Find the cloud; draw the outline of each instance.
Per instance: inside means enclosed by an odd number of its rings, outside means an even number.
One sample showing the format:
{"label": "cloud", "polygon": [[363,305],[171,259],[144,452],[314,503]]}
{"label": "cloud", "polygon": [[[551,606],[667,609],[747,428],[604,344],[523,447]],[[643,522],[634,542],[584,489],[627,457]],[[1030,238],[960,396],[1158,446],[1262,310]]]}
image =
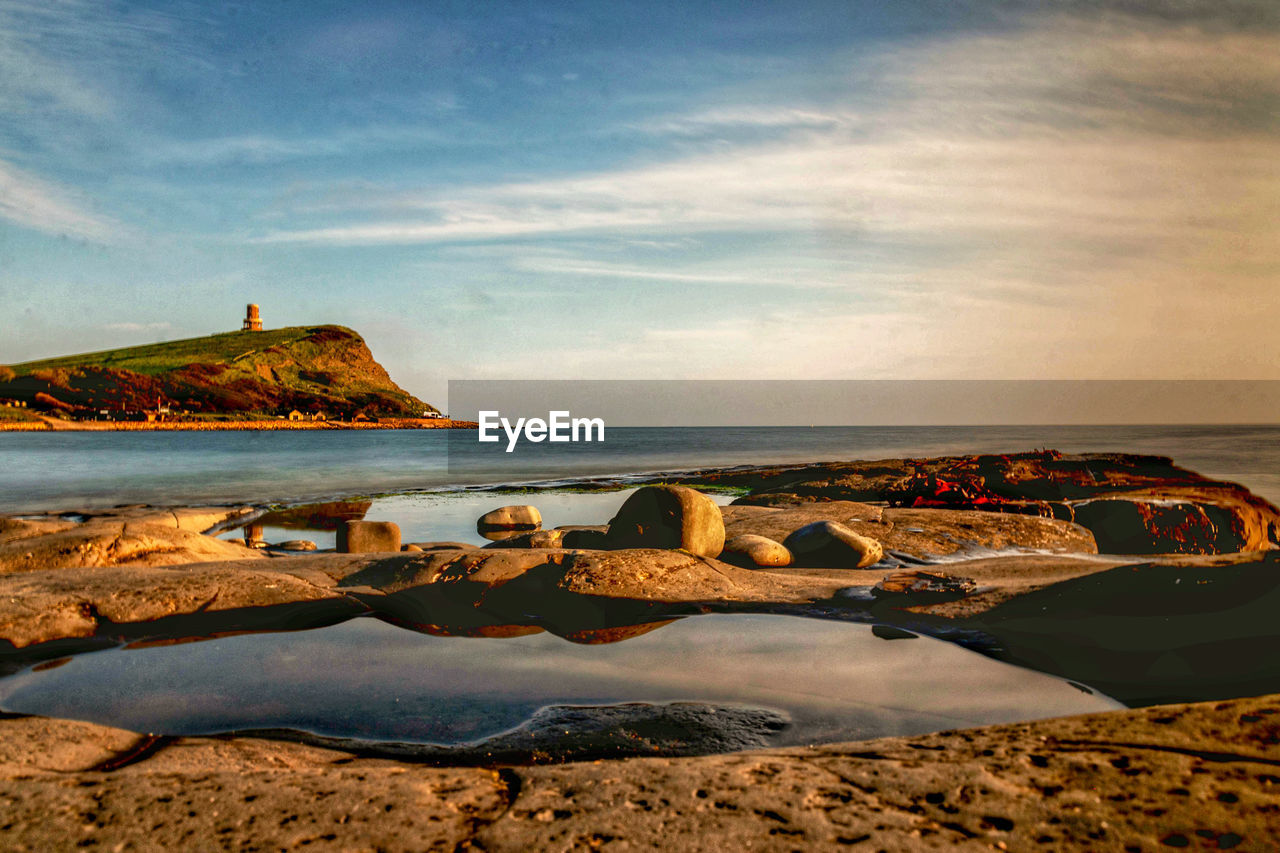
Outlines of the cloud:
{"label": "cloud", "polygon": [[6,0],[0,7],[0,102],[6,111],[42,120],[49,113],[65,118],[111,121],[123,107],[111,87],[122,76],[134,74],[139,66],[154,67],[163,63],[186,68],[201,64],[198,56],[180,35],[189,20],[190,8],[182,6],[166,11],[131,8],[126,11],[91,0],[59,0],[56,4],[39,0]]}
{"label": "cloud", "polygon": [[[1102,24],[1052,17],[1022,32],[931,41],[892,51],[857,64],[857,80],[876,90],[860,103],[834,109],[730,106],[653,120],[647,127],[681,135],[695,129],[746,126],[776,130],[774,139],[616,171],[488,186],[477,185],[415,193],[398,188],[392,193],[403,215],[260,233],[254,242],[353,245],[408,244],[612,233],[671,237],[718,230],[914,235],[925,242],[1021,239],[1049,244],[1092,240],[1106,253],[1148,241],[1164,243],[1242,229],[1260,236],[1276,185],[1276,104],[1280,102],[1280,37],[1269,33],[1207,33],[1181,28],[1140,28],[1132,21]],[[368,198],[351,198],[351,209],[372,207]]]}
{"label": "cloud", "polygon": [[848,111],[828,111],[781,106],[777,107],[761,107],[742,106],[731,108],[717,108],[683,114],[662,117],[628,126],[634,129],[653,134],[696,135],[739,129],[803,129],[808,128],[831,129],[851,126],[858,121],[858,114]]}
{"label": "cloud", "polygon": [[823,288],[846,287],[855,282],[848,276],[823,276],[819,274],[800,274],[794,262],[787,271],[770,273],[767,268],[730,268],[721,262],[714,266],[721,272],[708,272],[698,269],[674,268],[669,264],[660,268],[611,264],[569,257],[523,257],[513,264],[517,269],[554,276],[580,276],[588,278],[613,278],[637,281],[775,288]]}
{"label": "cloud", "polygon": [[[340,157],[377,150],[408,150],[425,146],[440,147],[460,144],[455,136],[425,126],[371,126],[336,130],[322,135],[290,137],[256,134],[184,140],[161,139],[151,141],[145,148],[143,157],[153,162],[203,165],[260,164],[319,157]],[[475,145],[479,140],[470,136],[464,144]]]}
{"label": "cloud", "polygon": [[20,170],[4,161],[0,161],[0,216],[19,225],[52,234],[69,236],[96,242],[111,242],[123,236],[124,230],[116,223],[109,219],[90,212],[77,193],[42,180]]}

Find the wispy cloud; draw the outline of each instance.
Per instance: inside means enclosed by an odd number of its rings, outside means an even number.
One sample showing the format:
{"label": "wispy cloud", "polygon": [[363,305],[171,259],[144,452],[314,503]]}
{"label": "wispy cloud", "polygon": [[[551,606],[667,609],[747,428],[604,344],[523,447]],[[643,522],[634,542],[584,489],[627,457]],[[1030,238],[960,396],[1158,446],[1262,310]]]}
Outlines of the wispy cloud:
{"label": "wispy cloud", "polygon": [[850,126],[858,122],[858,115],[850,111],[831,111],[780,106],[771,108],[743,106],[731,108],[719,108],[662,117],[629,125],[633,129],[655,134],[696,135],[736,129],[832,129]]}
{"label": "wispy cloud", "polygon": [[76,192],[47,182],[0,161],[0,216],[19,225],[55,235],[63,235],[98,242],[111,242],[123,236],[124,230],[118,223],[90,211],[87,204]]}
{"label": "wispy cloud", "polygon": [[[154,140],[147,145],[144,155],[148,160],[161,163],[208,165],[239,164],[261,164],[309,158],[349,156],[377,151],[458,145],[458,137],[424,125],[407,126],[374,126],[332,130],[322,135],[300,136],[283,136],[256,134],[184,140]],[[475,145],[479,140],[474,135],[466,140],[466,144]]]}
{"label": "wispy cloud", "polygon": [[172,4],[168,10],[129,9],[125,15],[111,5],[87,0],[6,0],[0,8],[0,103],[6,112],[37,118],[111,120],[123,107],[113,87],[122,76],[134,74],[141,63],[154,67],[168,59],[189,68],[201,62],[181,34],[192,15],[192,8],[184,4]]}
{"label": "wispy cloud", "polygon": [[[848,276],[800,275],[794,267],[789,273],[771,273],[759,270],[752,272],[743,270],[712,272],[666,266],[662,268],[612,264],[585,260],[579,258],[523,257],[514,264],[517,269],[557,276],[580,276],[588,278],[620,279],[681,284],[696,284],[778,288],[828,288],[849,286],[853,280]],[[718,268],[724,269],[724,264],[717,264]]]}
{"label": "wispy cloud", "polygon": [[[777,129],[779,138],[626,170],[553,179],[416,193],[395,190],[400,210],[421,214],[264,232],[255,242],[358,245],[427,243],[609,232],[676,235],[719,229],[915,234],[929,240],[1021,239],[1055,243],[1095,239],[1106,250],[1143,241],[1168,242],[1225,231],[1257,231],[1272,211],[1267,194],[1276,189],[1277,127],[1265,126],[1280,98],[1280,39],[1271,34],[1209,34],[1178,29],[1136,30],[1132,22],[1106,27],[1050,17],[1041,27],[1010,35],[983,35],[900,50],[872,66],[883,91],[864,110],[725,108],[660,119],[650,126],[681,134],[695,127],[751,126]],[[1233,119],[1213,134],[1202,132],[1206,116]],[[369,202],[352,198],[352,209]]]}

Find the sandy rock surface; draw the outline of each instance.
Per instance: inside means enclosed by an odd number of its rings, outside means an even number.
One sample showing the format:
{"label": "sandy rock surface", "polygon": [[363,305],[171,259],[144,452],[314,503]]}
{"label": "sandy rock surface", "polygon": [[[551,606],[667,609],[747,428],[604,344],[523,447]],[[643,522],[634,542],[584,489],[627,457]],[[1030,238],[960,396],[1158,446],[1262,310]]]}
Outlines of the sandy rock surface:
{"label": "sandy rock surface", "polygon": [[1162,849],[1166,846],[1267,850],[1280,828],[1280,695],[1233,701],[1161,707],[866,742],[710,756],[488,768],[433,767],[253,738],[154,738],[80,722],[22,718],[0,720],[0,792],[6,849],[41,850],[80,845],[124,850],[205,849],[570,850],[574,849],[791,850],[864,843],[868,849]]}
{"label": "sandy rock surface", "polygon": [[182,508],[173,510],[139,507],[73,517],[50,516],[32,519],[0,518],[0,575],[50,569],[113,566],[158,566],[217,560],[231,560],[261,557],[260,553],[241,544],[202,535],[203,531],[248,512],[248,508]]}

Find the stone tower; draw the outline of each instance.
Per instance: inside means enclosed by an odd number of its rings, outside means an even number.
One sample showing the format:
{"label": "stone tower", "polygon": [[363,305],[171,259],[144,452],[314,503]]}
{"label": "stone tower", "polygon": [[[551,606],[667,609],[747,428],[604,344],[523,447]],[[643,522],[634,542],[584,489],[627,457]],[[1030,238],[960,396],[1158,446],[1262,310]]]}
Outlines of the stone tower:
{"label": "stone tower", "polygon": [[259,306],[256,304],[248,304],[246,316],[243,322],[242,331],[262,331],[262,322],[259,313]]}

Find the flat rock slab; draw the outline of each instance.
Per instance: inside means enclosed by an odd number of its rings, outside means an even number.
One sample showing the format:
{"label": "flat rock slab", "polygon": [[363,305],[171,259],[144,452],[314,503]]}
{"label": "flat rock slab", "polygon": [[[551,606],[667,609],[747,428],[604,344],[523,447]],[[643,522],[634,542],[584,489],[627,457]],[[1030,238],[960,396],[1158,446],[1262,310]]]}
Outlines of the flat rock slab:
{"label": "flat rock slab", "polygon": [[[840,462],[696,472],[677,478],[685,484],[748,487],[752,493],[734,503],[783,507],[811,502],[900,501],[912,477],[937,477],[969,483],[1012,511],[1050,511],[1057,517],[1081,520],[1105,542],[1107,550],[1147,554],[1167,552],[1222,553],[1280,547],[1280,509],[1238,484],[1214,480],[1175,465],[1166,457],[1126,454],[1064,454],[1048,451],[1018,453]],[[1090,511],[1085,504],[1104,499],[1124,501],[1128,508],[1119,514]],[[1178,513],[1161,506],[1170,502],[1182,502],[1187,507]]]}
{"label": "flat rock slab", "polygon": [[905,553],[922,560],[973,558],[1000,551],[1012,550],[1091,554],[1098,552],[1093,537],[1088,530],[1067,521],[1025,515],[994,513],[969,510],[883,508],[851,501],[819,501],[780,507],[737,505],[722,507],[727,537],[754,534],[782,541],[795,531],[811,523],[829,521],[841,524],[859,534],[879,541],[885,549]]}
{"label": "flat rock slab", "polygon": [[106,566],[154,566],[225,560],[260,558],[262,554],[241,544],[202,535],[203,531],[249,512],[247,508],[190,508],[171,510],[141,507],[74,517],[49,516],[35,519],[0,518],[0,575],[52,569]]}
{"label": "flat rock slab", "polygon": [[618,618],[639,614],[651,604],[718,602],[802,602],[829,598],[848,580],[840,577],[791,577],[751,571],[675,551],[635,550],[609,552],[517,549],[491,550],[468,549],[372,555],[310,554],[286,558],[225,561],[169,567],[144,566],[68,568],[0,575],[0,641],[9,644],[11,656],[30,646],[64,640],[197,636],[228,630],[264,630],[314,627],[355,613],[380,613],[396,621],[469,631],[477,627],[477,608],[489,607],[485,617],[560,616],[564,632],[614,627],[590,620],[605,602],[636,606]]}
{"label": "flat rock slab", "polygon": [[442,850],[622,849],[759,850],[825,849],[856,843],[871,849],[1162,849],[1167,846],[1267,849],[1280,831],[1276,805],[1280,790],[1280,695],[1224,702],[1168,706],[902,738],[691,758],[638,759],[530,767],[454,768],[411,764],[289,743],[239,737],[157,739],[85,723],[27,718],[0,720],[0,786],[5,822],[0,838],[9,850],[40,850],[66,846],[69,838],[84,846],[125,849],[223,848]]}

